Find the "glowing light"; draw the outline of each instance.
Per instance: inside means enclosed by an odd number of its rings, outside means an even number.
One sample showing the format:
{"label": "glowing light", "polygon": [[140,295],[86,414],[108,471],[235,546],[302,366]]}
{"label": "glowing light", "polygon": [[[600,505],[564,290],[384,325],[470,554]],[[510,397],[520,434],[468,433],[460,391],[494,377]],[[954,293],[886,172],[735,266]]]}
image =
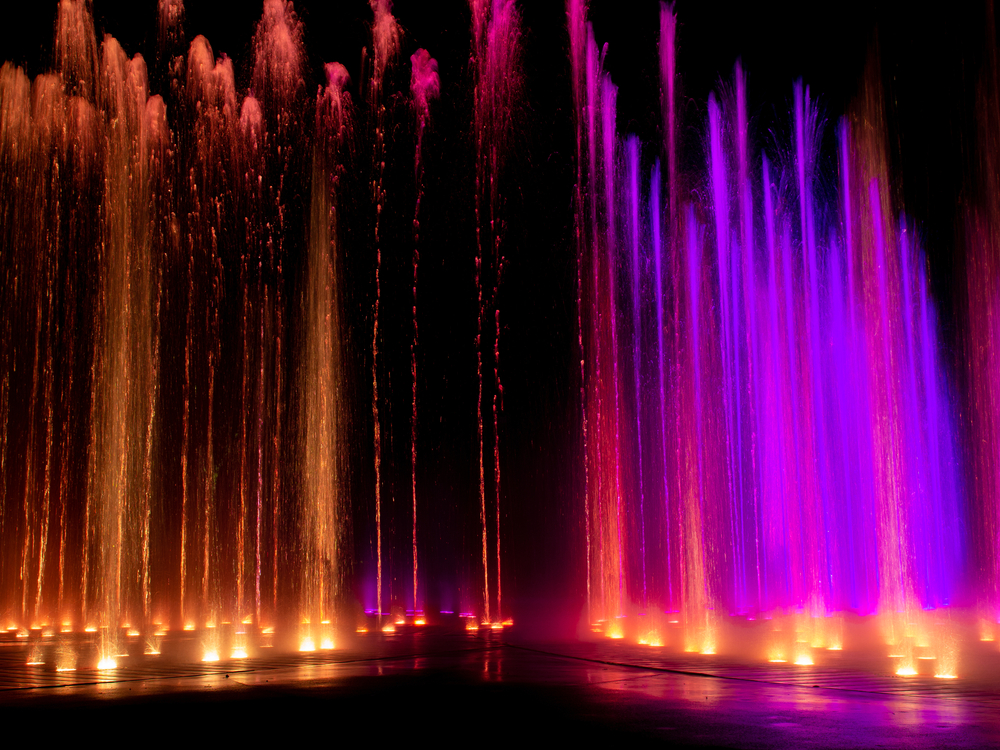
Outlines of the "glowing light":
{"label": "glowing light", "polygon": [[414,624],[417,626],[422,626],[426,624],[426,622],[424,618],[419,618],[415,620]]}
{"label": "glowing light", "polygon": [[233,649],[231,656],[232,659],[245,659],[249,657],[245,649],[237,647]]}
{"label": "glowing light", "polygon": [[242,624],[247,625],[251,624],[252,622],[252,616],[248,615],[242,619]]}
{"label": "glowing light", "polygon": [[395,633],[395,626],[392,622],[382,627],[382,633]]}
{"label": "glowing light", "polygon": [[504,626],[502,622],[493,622],[490,626],[492,630],[502,630]]}
{"label": "glowing light", "polygon": [[323,639],[320,646],[322,650],[331,650],[335,648],[334,641],[328,637]]}
{"label": "glowing light", "polygon": [[190,622],[188,622],[183,626],[183,630],[186,631],[194,631],[195,627],[194,623]]}
{"label": "glowing light", "polygon": [[314,643],[311,637],[305,637],[301,642],[299,648],[299,652],[311,652],[316,650]]}
{"label": "glowing light", "polygon": [[917,658],[924,660],[936,660],[937,656],[920,656]]}
{"label": "glowing light", "polygon": [[466,621],[466,631],[478,631],[479,627],[478,623],[471,619]]}
{"label": "glowing light", "polygon": [[917,674],[916,670],[911,666],[903,666],[896,670],[896,675],[901,676],[913,676]]}
{"label": "glowing light", "polygon": [[217,662],[220,658],[217,650],[212,649],[205,651],[205,652],[202,658],[202,662]]}
{"label": "glowing light", "polygon": [[361,634],[366,633],[368,632],[368,628],[364,626],[361,626],[356,629],[357,633]]}
{"label": "glowing light", "polygon": [[76,671],[76,669],[77,668],[73,667],[60,666],[56,668],[57,673],[58,672],[69,672]]}
{"label": "glowing light", "polygon": [[786,659],[777,658],[773,658],[768,660],[769,662],[774,663],[787,663]]}
{"label": "glowing light", "polygon": [[812,666],[814,663],[813,659],[807,655],[801,655],[797,657],[794,663],[800,666]]}
{"label": "glowing light", "polygon": [[716,651],[715,646],[707,646],[700,651],[700,655],[715,655]]}
{"label": "glowing light", "polygon": [[117,669],[117,662],[114,658],[106,657],[101,659],[98,663],[98,669],[104,671]]}
{"label": "glowing light", "polygon": [[935,674],[934,677],[940,679],[957,679],[957,675],[953,674],[941,673],[943,674]]}
{"label": "glowing light", "polygon": [[623,629],[621,623],[616,621],[608,626],[605,633],[608,638],[615,639],[622,639],[624,635]]}
{"label": "glowing light", "polygon": [[842,646],[836,645],[838,646],[829,646],[826,650],[833,651],[840,651],[842,650]]}
{"label": "glowing light", "polygon": [[127,636],[130,637],[136,637],[140,636],[140,632],[138,630],[134,629],[129,629],[127,632]]}

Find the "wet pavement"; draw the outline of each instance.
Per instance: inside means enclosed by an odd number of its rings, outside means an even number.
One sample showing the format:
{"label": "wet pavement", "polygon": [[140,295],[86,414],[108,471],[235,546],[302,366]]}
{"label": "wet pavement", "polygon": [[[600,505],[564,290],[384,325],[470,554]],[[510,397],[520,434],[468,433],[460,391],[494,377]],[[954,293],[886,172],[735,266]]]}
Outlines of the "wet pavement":
{"label": "wet pavement", "polygon": [[149,657],[129,659],[113,672],[84,669],[58,673],[52,665],[27,665],[24,648],[0,648],[0,718],[8,727],[26,723],[45,737],[92,735],[147,737],[151,740],[313,740],[318,732],[325,740],[404,744],[425,738],[435,744],[488,745],[523,743],[639,739],[684,746],[758,748],[810,747],[863,748],[995,747],[1000,745],[1000,693],[987,681],[904,679],[843,665],[795,668],[663,652],[611,643],[533,644],[498,635],[425,632],[361,638],[333,651],[192,664]]}

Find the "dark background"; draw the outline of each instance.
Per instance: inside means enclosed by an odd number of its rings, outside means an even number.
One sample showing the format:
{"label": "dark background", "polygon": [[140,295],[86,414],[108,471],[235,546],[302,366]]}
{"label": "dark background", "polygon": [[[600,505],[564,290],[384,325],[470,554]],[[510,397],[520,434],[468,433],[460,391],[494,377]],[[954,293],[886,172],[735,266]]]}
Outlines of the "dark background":
{"label": "dark background", "polygon": [[[997,32],[992,12],[980,3],[953,3],[931,15],[903,2],[811,3],[765,8],[753,3],[679,2],[678,72],[682,81],[685,165],[690,173],[698,172],[707,93],[730,78],[737,57],[748,73],[750,106],[758,146],[771,150],[786,142],[792,82],[801,76],[818,98],[830,125],[846,112],[858,91],[867,60],[877,55],[886,96],[896,202],[916,221],[930,259],[933,283],[954,365],[958,358],[956,220],[976,163],[974,101],[986,36]],[[519,621],[544,620],[575,628],[584,594],[576,334],[574,247],[572,241],[573,121],[564,5],[557,1],[523,3],[524,100],[505,184],[508,198],[507,266],[498,302],[502,312],[501,373],[505,389],[501,433],[505,599]],[[442,87],[424,147],[426,193],[421,218],[420,490],[432,555],[428,565],[445,579],[473,555],[478,511],[478,463],[475,424],[475,246],[472,201],[471,92],[469,10],[464,2],[397,0],[393,11],[404,31],[401,61],[423,46],[438,60]],[[599,44],[608,44],[606,63],[619,90],[618,129],[655,145],[661,136],[657,51],[659,2],[592,1],[590,14]],[[385,463],[387,484],[400,499],[394,522],[405,528],[409,480],[409,254],[383,256],[385,378],[389,413],[382,431],[392,458]],[[351,91],[357,97],[363,47],[370,43],[371,12],[365,1],[302,2],[294,4],[303,24],[314,91],[326,61],[341,61],[351,73]],[[259,2],[188,1],[185,26],[188,40],[204,33],[216,53],[233,58],[241,96],[249,86]],[[56,1],[46,0],[7,7],[0,35],[0,57],[25,66],[32,77],[50,66]],[[127,52],[156,58],[156,2],[93,0],[97,32],[115,35]],[[354,409],[358,444],[370,443],[370,404],[366,405],[364,333],[370,324],[370,260],[356,249],[349,316],[358,373]],[[370,493],[370,452],[359,451],[355,492]],[[401,130],[397,153],[412,153],[411,133]],[[400,217],[413,192],[410,186],[400,193]],[[361,551],[358,576],[362,579],[371,554]],[[151,94],[163,85],[151,63]],[[356,531],[356,543],[364,549],[367,530]],[[441,592],[439,606],[460,606]],[[402,155],[394,170],[413,169]],[[458,531],[462,545],[448,545]],[[824,157],[832,170],[832,149]],[[445,580],[442,591],[459,583]]]}

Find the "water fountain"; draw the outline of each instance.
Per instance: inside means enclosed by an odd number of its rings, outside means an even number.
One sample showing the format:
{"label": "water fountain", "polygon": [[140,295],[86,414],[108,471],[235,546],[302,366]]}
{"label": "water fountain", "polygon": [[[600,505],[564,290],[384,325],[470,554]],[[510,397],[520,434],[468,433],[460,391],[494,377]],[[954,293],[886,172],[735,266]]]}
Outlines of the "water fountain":
{"label": "water fountain", "polygon": [[[159,0],[156,60],[129,57],[113,36],[98,42],[88,2],[60,0],[52,71],[33,78],[9,62],[0,69],[0,264],[0,614],[10,639],[50,635],[91,644],[96,666],[172,649],[185,658],[246,659],[274,646],[324,651],[357,634],[441,624],[501,630],[530,606],[510,594],[528,536],[510,520],[529,475],[503,398],[516,345],[508,321],[525,303],[505,283],[518,236],[518,144],[532,128],[522,11],[513,0],[470,1],[462,74],[412,43],[387,0],[371,0],[360,69],[325,62],[314,90],[303,22],[288,0],[265,0],[245,71],[202,36],[187,40],[181,0]],[[986,180],[966,214],[968,371],[959,379],[951,368],[919,230],[893,191],[880,72],[873,61],[849,114],[827,123],[806,83],[793,84],[787,134],[762,147],[748,104],[748,78],[740,63],[693,123],[678,90],[678,18],[670,5],[659,11],[660,141],[642,141],[618,116],[618,94],[582,0],[568,0],[566,14],[574,143],[573,234],[573,355],[562,398],[578,411],[573,468],[580,490],[562,524],[583,539],[572,567],[587,632],[703,654],[744,650],[763,660],[811,664],[825,652],[878,645],[900,674],[956,675],[961,640],[993,638],[997,620],[995,346],[997,186]],[[431,356],[428,281],[452,295],[448,315],[464,322],[450,348],[466,365],[450,370]],[[461,289],[444,284],[425,229],[456,217]],[[994,59],[980,96],[983,145],[999,125]],[[459,480],[430,480],[448,430],[469,449],[451,451]],[[434,132],[439,107],[462,107],[459,145]],[[440,187],[446,150],[464,153],[451,164],[452,194]],[[698,130],[704,152],[691,156],[684,128]],[[466,200],[447,210],[440,196],[461,193]],[[989,176],[997,148],[982,146]]]}

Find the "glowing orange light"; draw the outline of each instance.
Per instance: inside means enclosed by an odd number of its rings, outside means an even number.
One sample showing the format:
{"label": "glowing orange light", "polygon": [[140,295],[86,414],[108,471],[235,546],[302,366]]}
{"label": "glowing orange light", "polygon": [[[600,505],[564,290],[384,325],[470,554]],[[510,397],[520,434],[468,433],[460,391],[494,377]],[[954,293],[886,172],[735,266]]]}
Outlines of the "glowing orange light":
{"label": "glowing orange light", "polygon": [[242,619],[242,624],[246,625],[252,623],[252,616],[248,615]]}
{"label": "glowing orange light", "polygon": [[421,618],[419,618],[415,620],[414,624],[418,626],[422,626],[426,624],[426,623],[425,619]]}
{"label": "glowing orange light", "polygon": [[773,659],[769,659],[769,662],[774,663],[787,663],[787,659],[774,658]]}
{"label": "glowing orange light", "polygon": [[361,626],[356,629],[357,634],[358,633],[366,633],[368,632],[368,628],[363,626]]}
{"label": "glowing orange light", "polygon": [[137,637],[141,634],[138,630],[134,629],[129,629],[127,632],[127,636],[130,637]]}
{"label": "glowing orange light", "polygon": [[205,651],[205,652],[202,658],[202,662],[215,662],[219,661],[219,656],[218,651],[214,649],[212,649]]}
{"label": "glowing orange light", "polygon": [[479,627],[478,623],[471,619],[466,621],[466,631],[478,631]]}
{"label": "glowing orange light", "polygon": [[801,666],[810,666],[814,664],[813,660],[810,656],[806,655],[802,655],[797,657],[794,664]]}
{"label": "glowing orange light", "polygon": [[106,657],[101,659],[98,663],[98,670],[113,670],[117,668],[117,663],[115,659],[108,657]]}
{"label": "glowing orange light", "polygon": [[331,650],[335,648],[334,641],[330,638],[324,638],[321,643],[321,650]]}
{"label": "glowing orange light", "polygon": [[183,630],[186,631],[194,631],[195,627],[194,623],[190,622],[188,622],[183,626]]}
{"label": "glowing orange light", "polygon": [[916,670],[910,666],[905,666],[897,669],[896,674],[899,676],[912,676],[917,674]]}
{"label": "glowing orange light", "polygon": [[382,633],[395,633],[395,626],[392,622],[382,627]]}
{"label": "glowing orange light", "polygon": [[89,626],[85,627],[85,632],[90,633],[98,632],[97,631],[97,627],[95,626]]}
{"label": "glowing orange light", "polygon": [[943,673],[941,674],[934,674],[935,678],[944,679],[957,679],[957,675],[953,674]]}
{"label": "glowing orange light", "polygon": [[311,637],[305,637],[301,642],[299,648],[299,652],[311,652],[316,650],[314,643]]}

